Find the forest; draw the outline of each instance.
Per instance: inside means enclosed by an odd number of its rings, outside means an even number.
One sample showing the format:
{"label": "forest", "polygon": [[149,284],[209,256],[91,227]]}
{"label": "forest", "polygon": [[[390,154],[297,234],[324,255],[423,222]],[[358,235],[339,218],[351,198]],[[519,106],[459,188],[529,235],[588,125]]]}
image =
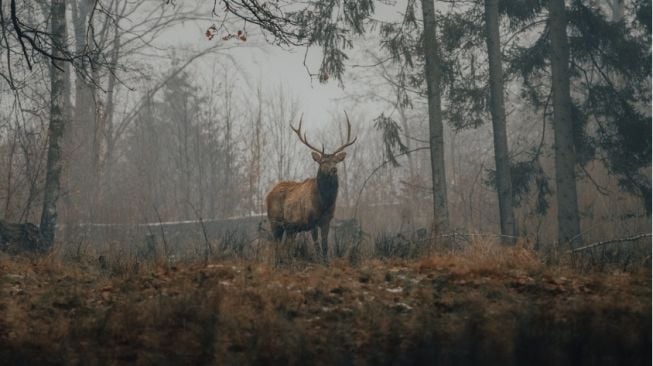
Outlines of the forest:
{"label": "forest", "polygon": [[650,365],[652,352],[651,130],[651,0],[237,0],[0,0],[0,358],[10,364],[237,364]]}

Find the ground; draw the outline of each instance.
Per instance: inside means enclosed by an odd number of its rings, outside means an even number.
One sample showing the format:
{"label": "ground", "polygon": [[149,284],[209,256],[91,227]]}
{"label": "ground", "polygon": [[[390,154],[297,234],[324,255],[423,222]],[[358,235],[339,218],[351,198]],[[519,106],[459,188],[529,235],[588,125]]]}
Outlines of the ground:
{"label": "ground", "polygon": [[118,274],[106,272],[93,263],[71,263],[53,258],[0,257],[0,358],[9,364],[206,364],[229,365],[254,364],[340,364],[539,365],[651,365],[651,269],[623,272],[578,270],[568,265],[544,265],[533,252],[523,248],[476,249],[454,255],[431,255],[409,261],[365,260],[355,265],[337,260],[328,265],[299,262],[278,267],[259,261],[232,260],[203,263],[154,264]]}

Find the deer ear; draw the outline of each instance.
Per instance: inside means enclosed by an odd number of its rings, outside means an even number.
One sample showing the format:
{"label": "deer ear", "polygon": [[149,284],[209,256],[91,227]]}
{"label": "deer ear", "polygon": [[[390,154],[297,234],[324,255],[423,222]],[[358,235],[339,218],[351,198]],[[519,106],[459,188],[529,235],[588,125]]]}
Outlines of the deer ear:
{"label": "deer ear", "polygon": [[313,160],[314,160],[319,163],[320,162],[322,157],[319,153],[315,152],[311,152],[311,153]]}
{"label": "deer ear", "polygon": [[335,157],[337,162],[340,162],[344,160],[346,156],[346,152],[341,152],[337,154],[336,155]]}

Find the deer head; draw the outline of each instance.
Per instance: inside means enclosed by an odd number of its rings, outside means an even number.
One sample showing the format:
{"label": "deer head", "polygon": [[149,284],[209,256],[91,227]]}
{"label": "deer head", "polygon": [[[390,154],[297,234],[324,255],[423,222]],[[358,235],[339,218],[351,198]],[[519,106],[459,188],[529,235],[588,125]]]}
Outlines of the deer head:
{"label": "deer head", "polygon": [[295,129],[291,124],[291,129],[296,133],[301,142],[312,150],[311,155],[314,161],[315,161],[319,164],[318,177],[337,177],[337,163],[342,162],[345,158],[347,153],[342,150],[354,143],[357,139],[357,136],[352,140],[350,139],[351,131],[351,125],[347,113],[345,113],[347,124],[347,135],[346,142],[332,153],[325,153],[324,146],[323,144],[321,150],[316,148],[308,142],[305,131],[302,135],[301,127],[302,129],[303,115],[300,119],[299,126]]}

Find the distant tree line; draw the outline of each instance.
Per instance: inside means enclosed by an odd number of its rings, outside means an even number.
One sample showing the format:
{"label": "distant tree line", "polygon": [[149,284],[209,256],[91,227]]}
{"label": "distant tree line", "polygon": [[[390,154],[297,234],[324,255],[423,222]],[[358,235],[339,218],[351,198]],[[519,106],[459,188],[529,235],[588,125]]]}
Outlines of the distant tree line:
{"label": "distant tree line", "polygon": [[[651,57],[651,2],[647,0],[625,2],[621,0],[591,1],[574,0],[567,4],[562,0],[476,1],[436,1],[438,11],[431,0],[408,0],[400,22],[386,22],[373,19],[375,3],[369,0],[344,2],[333,0],[313,3],[299,10],[283,13],[281,5],[270,6],[256,1],[224,1],[224,11],[260,26],[279,42],[322,47],[323,57],[318,76],[324,82],[333,77],[341,81],[348,49],[353,47],[352,38],[378,29],[386,61],[401,65],[395,79],[399,87],[396,104],[410,104],[409,87],[421,90],[417,96],[428,100],[429,137],[434,224],[438,229],[446,231],[448,226],[447,183],[444,159],[443,120],[459,128],[474,128],[483,122],[489,112],[493,126],[495,165],[489,180],[497,190],[501,232],[507,239],[515,235],[514,205],[519,201],[514,196],[528,188],[518,186],[536,181],[541,185],[548,179],[537,178],[543,170],[535,168],[542,152],[541,147],[534,150],[529,161],[513,161],[506,137],[506,111],[504,99],[506,84],[520,85],[524,98],[545,116],[543,122],[552,125],[554,133],[555,188],[538,187],[543,194],[553,192],[556,200],[559,245],[577,247],[582,243],[576,186],[579,174],[590,161],[599,160],[617,180],[621,190],[640,197],[649,217],[651,212],[651,184],[648,170],[651,163],[650,69]],[[422,18],[418,16],[417,7],[422,9]],[[542,209],[549,207],[542,198]]]}
{"label": "distant tree line", "polygon": [[[317,70],[308,69],[309,75],[322,82],[346,84],[358,57],[356,46],[375,44],[370,71],[383,87],[359,96],[392,105],[391,112],[372,117],[379,132],[363,126],[358,133],[361,137],[344,169],[343,206],[355,213],[361,194],[369,202],[408,202],[415,208],[429,196],[432,227],[442,234],[454,229],[451,210],[462,210],[466,221],[473,211],[472,193],[464,193],[455,181],[459,171],[455,141],[467,131],[480,130],[491,120],[493,164],[478,168],[474,178],[495,190],[497,224],[507,244],[523,233],[524,217],[516,214],[529,195],[536,195],[535,213],[541,216],[554,206],[558,221],[556,239],[560,248],[579,247],[583,241],[578,185],[589,181],[598,192],[609,194],[591,175],[592,164],[600,163],[622,191],[639,199],[648,217],[651,213],[651,68],[651,0],[572,0],[407,1],[396,21],[376,19],[374,0],[329,0],[304,4],[242,0],[214,2],[213,13],[223,20],[206,33],[248,43],[242,24],[253,24],[270,43],[319,50],[322,56]],[[213,54],[218,61],[231,44],[218,40],[211,48],[164,55],[154,44],[167,28],[206,16],[205,9],[163,1],[84,0],[18,1],[0,1],[1,87],[0,139],[4,183],[0,186],[3,218],[12,221],[39,221],[46,247],[52,244],[56,226],[63,222],[215,218],[261,211],[261,198],[271,181],[304,177],[312,165],[297,165],[298,147],[288,127],[302,113],[298,97],[281,86],[275,91],[268,85],[244,91],[224,63],[212,72],[209,91],[187,67],[204,56]],[[525,148],[509,136],[526,123],[525,118],[541,120],[536,140]],[[409,175],[376,168],[407,158]],[[143,60],[142,55],[162,56],[163,71]],[[323,136],[337,140],[336,124]],[[466,151],[485,154],[466,145]]]}

